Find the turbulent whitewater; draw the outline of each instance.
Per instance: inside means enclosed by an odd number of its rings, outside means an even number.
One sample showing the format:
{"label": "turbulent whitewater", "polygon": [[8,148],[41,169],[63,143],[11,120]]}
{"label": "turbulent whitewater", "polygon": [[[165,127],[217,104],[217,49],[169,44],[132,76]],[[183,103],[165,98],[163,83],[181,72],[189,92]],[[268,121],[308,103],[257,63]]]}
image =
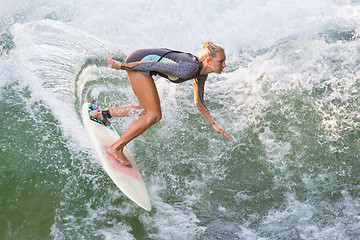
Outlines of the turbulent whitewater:
{"label": "turbulent whitewater", "polygon": [[[293,1],[256,0],[252,1],[141,1],[50,1],[46,0],[13,2],[0,0],[0,100],[2,107],[0,149],[0,214],[0,239],[327,239],[360,239],[360,149],[360,1],[315,0]],[[198,54],[203,40],[210,40],[226,49],[228,67],[222,75],[210,75],[205,87],[205,101],[215,121],[235,138],[231,141],[224,139],[210,128],[194,106],[192,82],[173,84],[164,79],[155,78],[161,101],[163,119],[131,143],[129,149],[137,163],[148,188],[153,210],[149,213],[137,207],[122,194],[103,171],[81,122],[80,111],[82,103],[93,100],[100,104],[116,105],[136,102],[125,72],[112,70],[107,65],[107,56],[122,60],[133,51],[141,48],[164,47]],[[123,118],[114,120],[114,126],[120,134],[135,118]]]}

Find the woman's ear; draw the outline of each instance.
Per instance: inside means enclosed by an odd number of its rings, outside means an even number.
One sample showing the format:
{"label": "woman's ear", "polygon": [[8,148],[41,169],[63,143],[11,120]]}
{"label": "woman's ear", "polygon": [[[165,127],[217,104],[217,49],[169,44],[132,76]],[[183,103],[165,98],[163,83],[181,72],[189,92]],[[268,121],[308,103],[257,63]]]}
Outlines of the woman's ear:
{"label": "woman's ear", "polygon": [[207,57],[205,60],[206,63],[208,64],[210,60],[210,57]]}

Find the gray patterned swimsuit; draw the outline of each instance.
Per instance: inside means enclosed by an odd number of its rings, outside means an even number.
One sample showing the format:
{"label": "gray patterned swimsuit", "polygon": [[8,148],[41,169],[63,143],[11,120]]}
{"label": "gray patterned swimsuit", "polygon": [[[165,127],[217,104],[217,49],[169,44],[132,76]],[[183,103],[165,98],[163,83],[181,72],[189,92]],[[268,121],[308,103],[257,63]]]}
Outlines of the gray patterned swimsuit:
{"label": "gray patterned swimsuit", "polygon": [[198,83],[199,88],[199,92],[201,103],[206,107],[203,100],[205,79],[206,80],[208,75],[199,75],[202,68],[202,62],[197,59],[197,57],[189,53],[186,53],[163,48],[157,49],[141,49],[134,52],[128,56],[125,62],[125,68],[127,63],[142,62],[137,65],[128,68],[130,69],[138,71],[150,76],[159,75],[170,80],[171,82],[176,83],[181,83],[188,80],[193,79]]}

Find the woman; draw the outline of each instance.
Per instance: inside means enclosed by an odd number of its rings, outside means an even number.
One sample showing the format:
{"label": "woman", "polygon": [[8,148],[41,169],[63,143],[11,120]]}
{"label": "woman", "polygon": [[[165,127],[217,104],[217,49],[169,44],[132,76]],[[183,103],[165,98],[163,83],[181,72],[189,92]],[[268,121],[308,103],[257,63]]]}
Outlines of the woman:
{"label": "woman", "polygon": [[226,58],[224,49],[208,41],[203,43],[203,48],[198,58],[191,54],[167,49],[146,49],[138,50],[128,56],[125,63],[118,62],[109,57],[109,66],[114,69],[122,70],[126,70],[130,84],[139,101],[139,105],[124,105],[108,110],[97,110],[92,113],[92,117],[105,121],[112,117],[120,117],[140,115],[141,117],[134,121],[119,139],[108,149],[108,153],[115,157],[118,161],[127,166],[132,166],[123,153],[124,146],[161,119],[162,115],[158,93],[152,76],[158,74],[166,78],[175,83],[180,83],[194,78],[194,95],[195,103],[198,109],[207,122],[212,126],[214,130],[222,134],[224,138],[233,139],[229,134],[215,123],[204,103],[203,97],[205,81],[209,73],[216,73],[220,74],[226,66],[225,62]]}

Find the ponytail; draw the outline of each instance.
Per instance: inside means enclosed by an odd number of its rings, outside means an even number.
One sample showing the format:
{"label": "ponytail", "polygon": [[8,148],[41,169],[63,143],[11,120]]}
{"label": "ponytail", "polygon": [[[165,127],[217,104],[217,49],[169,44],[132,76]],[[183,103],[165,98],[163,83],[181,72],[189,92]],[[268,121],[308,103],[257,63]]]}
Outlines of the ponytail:
{"label": "ponytail", "polygon": [[202,48],[203,48],[199,54],[198,57],[200,61],[203,61],[208,57],[212,58],[215,57],[218,52],[224,51],[225,50],[221,47],[214,44],[214,43],[210,41],[206,41],[202,43]]}

